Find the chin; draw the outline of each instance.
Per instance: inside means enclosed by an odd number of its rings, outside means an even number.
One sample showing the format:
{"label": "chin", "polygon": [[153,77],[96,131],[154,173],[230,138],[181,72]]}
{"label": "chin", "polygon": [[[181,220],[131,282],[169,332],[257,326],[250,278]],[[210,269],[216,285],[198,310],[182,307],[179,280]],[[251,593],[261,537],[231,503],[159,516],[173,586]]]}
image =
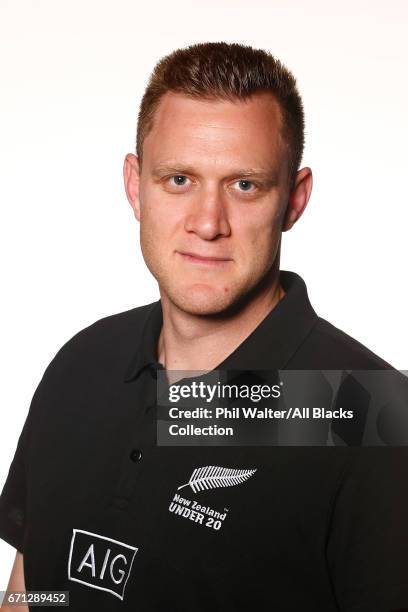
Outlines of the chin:
{"label": "chin", "polygon": [[207,316],[220,314],[226,312],[235,302],[237,296],[232,295],[231,288],[227,292],[220,289],[216,290],[212,289],[207,286],[196,287],[186,289],[183,291],[170,291],[166,292],[171,302],[181,310],[189,314]]}

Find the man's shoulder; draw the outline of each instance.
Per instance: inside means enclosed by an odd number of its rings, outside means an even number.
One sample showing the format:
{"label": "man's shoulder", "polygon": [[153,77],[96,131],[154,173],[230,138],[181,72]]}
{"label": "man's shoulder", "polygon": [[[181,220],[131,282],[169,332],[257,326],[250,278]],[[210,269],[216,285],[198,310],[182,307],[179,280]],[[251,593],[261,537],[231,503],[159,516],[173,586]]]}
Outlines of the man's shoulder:
{"label": "man's shoulder", "polygon": [[77,344],[81,344],[117,341],[129,339],[132,341],[139,336],[143,328],[144,324],[152,309],[157,302],[147,304],[109,315],[96,320],[92,323],[76,332],[64,345],[68,348],[75,348]]}
{"label": "man's shoulder", "polygon": [[85,328],[79,330],[71,340],[75,338],[83,340],[89,340],[94,337],[108,338],[120,337],[124,334],[127,335],[131,330],[136,335],[141,332],[146,320],[152,309],[158,303],[156,302],[147,304],[109,315],[103,317],[96,320]]}
{"label": "man's shoulder", "polygon": [[100,367],[110,361],[120,363],[122,359],[126,360],[135,348],[140,340],[142,331],[147,318],[157,302],[147,304],[99,318],[87,326],[80,329],[61,346],[48,366],[47,371],[55,369],[60,370],[73,367],[80,367],[85,363],[88,367],[92,364]]}
{"label": "man's shoulder", "polygon": [[291,360],[290,367],[295,368],[316,369],[394,369],[391,365],[359,341],[323,318],[317,317],[315,324],[310,332]]}

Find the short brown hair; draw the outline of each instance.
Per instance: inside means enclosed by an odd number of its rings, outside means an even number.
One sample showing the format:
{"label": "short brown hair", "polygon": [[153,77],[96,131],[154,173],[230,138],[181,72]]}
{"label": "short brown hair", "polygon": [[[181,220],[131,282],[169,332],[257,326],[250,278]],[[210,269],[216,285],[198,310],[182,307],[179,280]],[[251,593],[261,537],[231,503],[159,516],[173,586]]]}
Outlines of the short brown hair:
{"label": "short brown hair", "polygon": [[182,93],[188,96],[207,99],[245,99],[258,92],[270,92],[278,102],[282,113],[282,136],[287,145],[289,166],[289,178],[291,186],[302,159],[304,144],[304,113],[302,101],[296,85],[295,77],[280,61],[264,50],[236,43],[216,42],[194,44],[174,51],[160,60],[156,65],[151,75],[142,99],[138,116],[136,146],[136,151],[141,163],[144,139],[152,128],[154,113],[162,96],[169,91]]}

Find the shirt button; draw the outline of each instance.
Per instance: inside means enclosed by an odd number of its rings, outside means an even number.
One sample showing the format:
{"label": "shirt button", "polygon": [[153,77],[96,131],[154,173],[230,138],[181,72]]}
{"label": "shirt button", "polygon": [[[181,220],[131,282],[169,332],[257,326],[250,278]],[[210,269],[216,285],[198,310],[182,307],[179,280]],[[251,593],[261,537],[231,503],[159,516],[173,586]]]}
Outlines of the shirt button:
{"label": "shirt button", "polygon": [[142,453],[140,449],[133,449],[130,454],[130,459],[134,462],[135,462],[139,461],[142,457]]}

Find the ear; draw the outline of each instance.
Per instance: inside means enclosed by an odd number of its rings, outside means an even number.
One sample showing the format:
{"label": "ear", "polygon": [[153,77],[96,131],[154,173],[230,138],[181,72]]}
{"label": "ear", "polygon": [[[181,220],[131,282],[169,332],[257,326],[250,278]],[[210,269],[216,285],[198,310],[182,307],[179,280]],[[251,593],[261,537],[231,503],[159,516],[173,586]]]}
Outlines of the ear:
{"label": "ear", "polygon": [[306,167],[297,172],[294,186],[289,195],[288,203],[282,228],[282,231],[286,231],[290,230],[303,213],[309,200],[311,194],[313,182],[312,172],[310,168]]}
{"label": "ear", "polygon": [[140,175],[140,167],[138,158],[135,154],[128,153],[125,158],[124,162],[123,171],[125,189],[128,200],[133,209],[136,218],[140,223],[140,202],[139,197]]}

